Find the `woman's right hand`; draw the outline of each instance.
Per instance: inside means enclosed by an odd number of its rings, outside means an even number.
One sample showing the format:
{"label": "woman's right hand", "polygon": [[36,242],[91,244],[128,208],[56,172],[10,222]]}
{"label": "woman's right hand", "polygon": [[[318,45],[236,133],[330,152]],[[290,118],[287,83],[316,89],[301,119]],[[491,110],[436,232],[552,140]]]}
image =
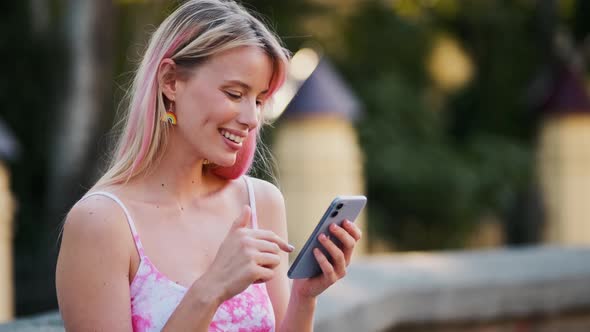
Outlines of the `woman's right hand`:
{"label": "woman's right hand", "polygon": [[275,269],[280,263],[280,251],[293,252],[293,247],[273,232],[268,230],[254,229],[247,227],[251,218],[251,211],[249,206],[245,205],[240,215],[234,222],[226,237],[220,247],[212,264],[203,277],[210,281],[213,287],[217,287],[221,292],[221,300],[224,301],[238,294],[253,283],[265,282],[273,278]]}

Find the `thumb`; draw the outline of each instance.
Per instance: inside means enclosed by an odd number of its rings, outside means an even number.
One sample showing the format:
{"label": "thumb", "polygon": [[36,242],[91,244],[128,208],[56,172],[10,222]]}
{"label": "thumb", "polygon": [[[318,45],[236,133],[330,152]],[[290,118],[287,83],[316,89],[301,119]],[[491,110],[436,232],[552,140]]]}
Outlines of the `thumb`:
{"label": "thumb", "polygon": [[232,229],[237,229],[242,228],[247,226],[251,218],[251,210],[249,206],[245,205],[244,205],[239,216],[234,222],[232,226]]}

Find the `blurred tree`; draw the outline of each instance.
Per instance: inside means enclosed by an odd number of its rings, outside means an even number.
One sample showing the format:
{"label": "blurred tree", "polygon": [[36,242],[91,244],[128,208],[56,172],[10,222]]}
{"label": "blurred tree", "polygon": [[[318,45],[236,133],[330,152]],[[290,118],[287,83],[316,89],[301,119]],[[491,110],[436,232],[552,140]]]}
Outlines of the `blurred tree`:
{"label": "blurred tree", "polygon": [[49,223],[55,223],[61,219],[71,204],[87,190],[89,178],[94,175],[99,138],[106,129],[104,118],[111,108],[113,67],[113,32],[116,28],[114,16],[115,9],[110,1],[72,0],[67,2],[64,18],[68,55],[69,76],[62,92],[63,102],[55,117],[57,121],[53,134],[54,142],[51,147],[49,170],[49,186],[47,191],[48,217]]}
{"label": "blurred tree", "polygon": [[[523,192],[529,192],[534,179],[532,172],[532,146],[535,137],[536,117],[528,109],[523,97],[538,63],[538,49],[534,43],[534,4],[527,2],[488,1],[482,2],[445,0],[429,2],[407,0],[392,3],[379,1],[364,2],[352,16],[331,17],[339,27],[338,42],[344,49],[325,48],[325,52],[335,59],[365,102],[367,113],[359,128],[366,153],[370,219],[373,234],[392,241],[399,249],[428,249],[455,248],[463,246],[467,235],[481,218],[491,214],[503,218],[514,206]],[[426,70],[426,62],[440,33],[455,36],[474,64],[475,76],[464,88],[453,92],[439,89]],[[337,42],[329,41],[326,46]]]}

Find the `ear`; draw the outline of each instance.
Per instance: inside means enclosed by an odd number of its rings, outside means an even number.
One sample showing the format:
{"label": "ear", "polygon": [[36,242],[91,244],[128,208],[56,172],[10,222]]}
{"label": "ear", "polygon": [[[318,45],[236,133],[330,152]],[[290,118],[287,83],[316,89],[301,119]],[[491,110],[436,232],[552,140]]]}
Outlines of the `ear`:
{"label": "ear", "polygon": [[175,62],[171,58],[164,58],[161,62],[157,72],[158,78],[159,88],[167,99],[171,101],[175,101],[176,93],[177,79],[176,66]]}

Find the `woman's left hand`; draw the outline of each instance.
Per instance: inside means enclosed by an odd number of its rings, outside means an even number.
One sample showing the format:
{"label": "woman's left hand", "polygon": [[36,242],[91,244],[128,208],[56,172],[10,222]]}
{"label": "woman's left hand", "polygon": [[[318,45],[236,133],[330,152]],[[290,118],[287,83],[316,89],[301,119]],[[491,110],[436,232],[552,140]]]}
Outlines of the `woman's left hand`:
{"label": "woman's left hand", "polygon": [[316,297],[326,289],[340,279],[344,277],[346,273],[346,269],[350,262],[353,251],[356,244],[361,238],[361,231],[355,224],[347,220],[343,220],[342,226],[335,224],[330,225],[329,230],[332,237],[336,237],[342,245],[340,249],[330,238],[321,233],[318,240],[324,247],[328,253],[332,258],[332,264],[319,248],[313,248],[314,255],[322,271],[320,275],[312,278],[304,279],[296,279],[293,283],[293,291],[299,296],[312,298]]}

